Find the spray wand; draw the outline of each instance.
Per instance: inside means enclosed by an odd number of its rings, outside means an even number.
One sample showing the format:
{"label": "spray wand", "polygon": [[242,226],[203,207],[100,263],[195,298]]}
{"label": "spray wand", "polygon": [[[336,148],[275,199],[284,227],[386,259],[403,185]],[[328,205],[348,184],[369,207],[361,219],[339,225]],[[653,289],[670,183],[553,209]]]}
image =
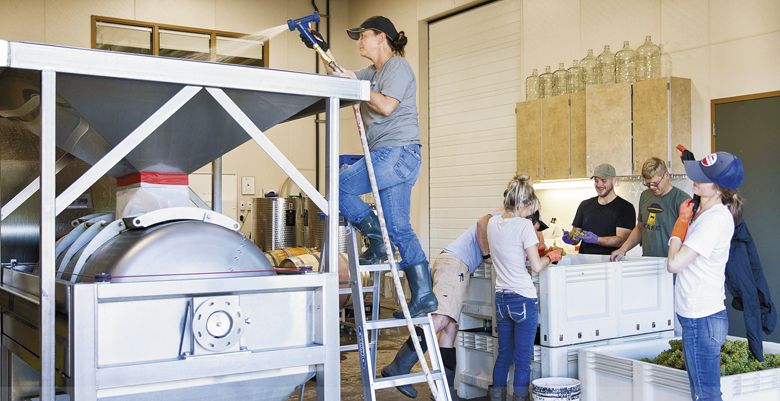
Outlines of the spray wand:
{"label": "spray wand", "polygon": [[[439,400],[440,395],[434,382],[432,374],[428,366],[413,324],[398,273],[397,265],[391,245],[383,212],[369,147],[359,105],[355,103],[352,107],[355,117],[365,158],[368,175],[377,212],[388,262],[390,266],[396,292],[410,335],[411,339],[422,369],[435,400]],[[297,19],[289,19],[287,24],[290,31],[298,30],[303,38],[307,41],[325,63],[334,71],[344,73],[344,69],[319,45],[320,41],[312,34],[308,24],[321,21],[319,15],[316,11],[311,14]],[[367,362],[363,354],[360,359],[364,369],[372,368]]]}

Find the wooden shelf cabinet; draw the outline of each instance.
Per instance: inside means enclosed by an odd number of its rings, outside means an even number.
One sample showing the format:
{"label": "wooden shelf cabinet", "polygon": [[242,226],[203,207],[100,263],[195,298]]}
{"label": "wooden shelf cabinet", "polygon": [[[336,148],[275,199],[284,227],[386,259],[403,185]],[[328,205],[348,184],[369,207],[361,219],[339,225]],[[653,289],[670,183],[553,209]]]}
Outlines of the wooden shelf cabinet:
{"label": "wooden shelf cabinet", "polygon": [[689,148],[691,143],[691,80],[683,78],[669,77],[630,84],[605,84],[590,86],[583,92],[518,103],[516,109],[517,133],[517,172],[528,172],[535,180],[589,177],[597,164],[611,163],[619,176],[640,175],[641,166],[649,157],[658,157],[668,162],[672,173],[684,173],[675,145],[682,144]]}

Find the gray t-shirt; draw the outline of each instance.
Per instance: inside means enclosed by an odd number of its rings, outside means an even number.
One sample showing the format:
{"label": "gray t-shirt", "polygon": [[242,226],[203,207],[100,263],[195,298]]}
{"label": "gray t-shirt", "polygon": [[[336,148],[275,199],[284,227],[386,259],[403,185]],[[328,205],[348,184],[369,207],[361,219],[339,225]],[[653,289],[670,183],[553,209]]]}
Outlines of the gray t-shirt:
{"label": "gray t-shirt", "polygon": [[382,67],[379,71],[372,65],[355,72],[358,79],[370,81],[372,90],[393,98],[400,102],[395,111],[386,117],[370,109],[366,103],[361,104],[361,111],[367,131],[367,138],[370,150],[375,150],[382,147],[389,147],[413,144],[420,144],[418,118],[416,103],[416,80],[412,68],[404,58],[399,56],[392,56]]}
{"label": "gray t-shirt", "polygon": [[667,257],[668,253],[668,241],[670,237],[673,226],[679,214],[679,207],[685,200],[690,198],[690,196],[676,187],[672,187],[671,191],[665,195],[658,197],[649,188],[640,194],[638,220],[642,226],[642,245],[643,256]]}

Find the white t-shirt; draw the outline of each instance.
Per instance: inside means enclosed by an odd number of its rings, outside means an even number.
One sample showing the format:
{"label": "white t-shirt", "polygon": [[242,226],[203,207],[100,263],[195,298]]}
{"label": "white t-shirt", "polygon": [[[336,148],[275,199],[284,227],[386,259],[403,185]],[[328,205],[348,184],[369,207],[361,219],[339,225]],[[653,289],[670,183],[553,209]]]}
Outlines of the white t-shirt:
{"label": "white t-shirt", "polygon": [[724,204],[717,204],[696,217],[689,226],[684,245],[699,253],[695,259],[678,274],[675,285],[675,309],[678,314],[687,318],[698,318],[705,317],[724,310],[725,290],[725,268],[729,257],[730,243],[734,230],[733,216]]}
{"label": "white t-shirt", "polygon": [[527,270],[525,248],[536,246],[539,242],[531,220],[520,217],[505,218],[499,215],[491,218],[488,223],[487,232],[491,256],[496,276],[496,291],[509,290],[527,298],[537,298],[537,294],[530,275]]}

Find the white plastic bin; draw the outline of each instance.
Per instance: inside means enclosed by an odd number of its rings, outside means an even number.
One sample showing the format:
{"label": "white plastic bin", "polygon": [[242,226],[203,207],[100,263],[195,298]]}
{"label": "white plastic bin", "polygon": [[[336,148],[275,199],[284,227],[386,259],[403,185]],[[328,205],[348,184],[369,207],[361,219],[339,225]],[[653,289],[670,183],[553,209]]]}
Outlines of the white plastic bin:
{"label": "white plastic bin", "polygon": [[[691,399],[688,377],[685,371],[640,361],[641,358],[653,358],[663,351],[669,348],[668,339],[582,349],[579,355],[579,367],[583,401],[652,401],[656,400],[673,401],[687,401]],[[721,377],[721,389],[724,401],[770,401],[780,400],[780,368],[762,371]],[[780,353],[780,343],[763,342],[764,353]],[[745,340],[737,337],[728,337],[733,340]]]}
{"label": "white plastic bin", "polygon": [[[486,396],[488,387],[492,382],[492,373],[498,348],[498,340],[489,333],[460,331],[456,343],[456,351],[457,365],[454,386],[459,397],[464,399],[468,399]],[[531,366],[531,380],[541,377],[541,347],[535,346]],[[511,387],[513,382],[512,378],[514,371],[510,369],[508,386]]]}
{"label": "white plastic bin", "polygon": [[[457,370],[454,383],[460,398],[471,398],[485,396],[487,387],[492,383],[492,372],[498,350],[498,339],[485,332],[475,332],[459,331],[456,343]],[[596,342],[553,348],[541,346],[535,346],[531,366],[531,380],[542,377],[561,377],[578,378],[578,359],[579,351],[598,346],[645,341],[664,338],[669,339],[673,337],[673,330],[668,331],[613,339]],[[511,388],[513,371],[509,371],[510,385]]]}
{"label": "white plastic bin", "polygon": [[488,264],[481,264],[475,271],[469,280],[469,283],[462,308],[461,313],[471,317],[485,320],[492,321],[494,313],[494,300],[495,294],[492,277],[492,265]]}
{"label": "white plastic bin", "polygon": [[543,270],[539,276],[541,344],[545,346],[557,347],[674,329],[673,294],[672,275],[666,271],[665,258],[629,257],[619,262],[610,262],[607,255],[583,255],[575,254],[565,256],[558,265]]}

